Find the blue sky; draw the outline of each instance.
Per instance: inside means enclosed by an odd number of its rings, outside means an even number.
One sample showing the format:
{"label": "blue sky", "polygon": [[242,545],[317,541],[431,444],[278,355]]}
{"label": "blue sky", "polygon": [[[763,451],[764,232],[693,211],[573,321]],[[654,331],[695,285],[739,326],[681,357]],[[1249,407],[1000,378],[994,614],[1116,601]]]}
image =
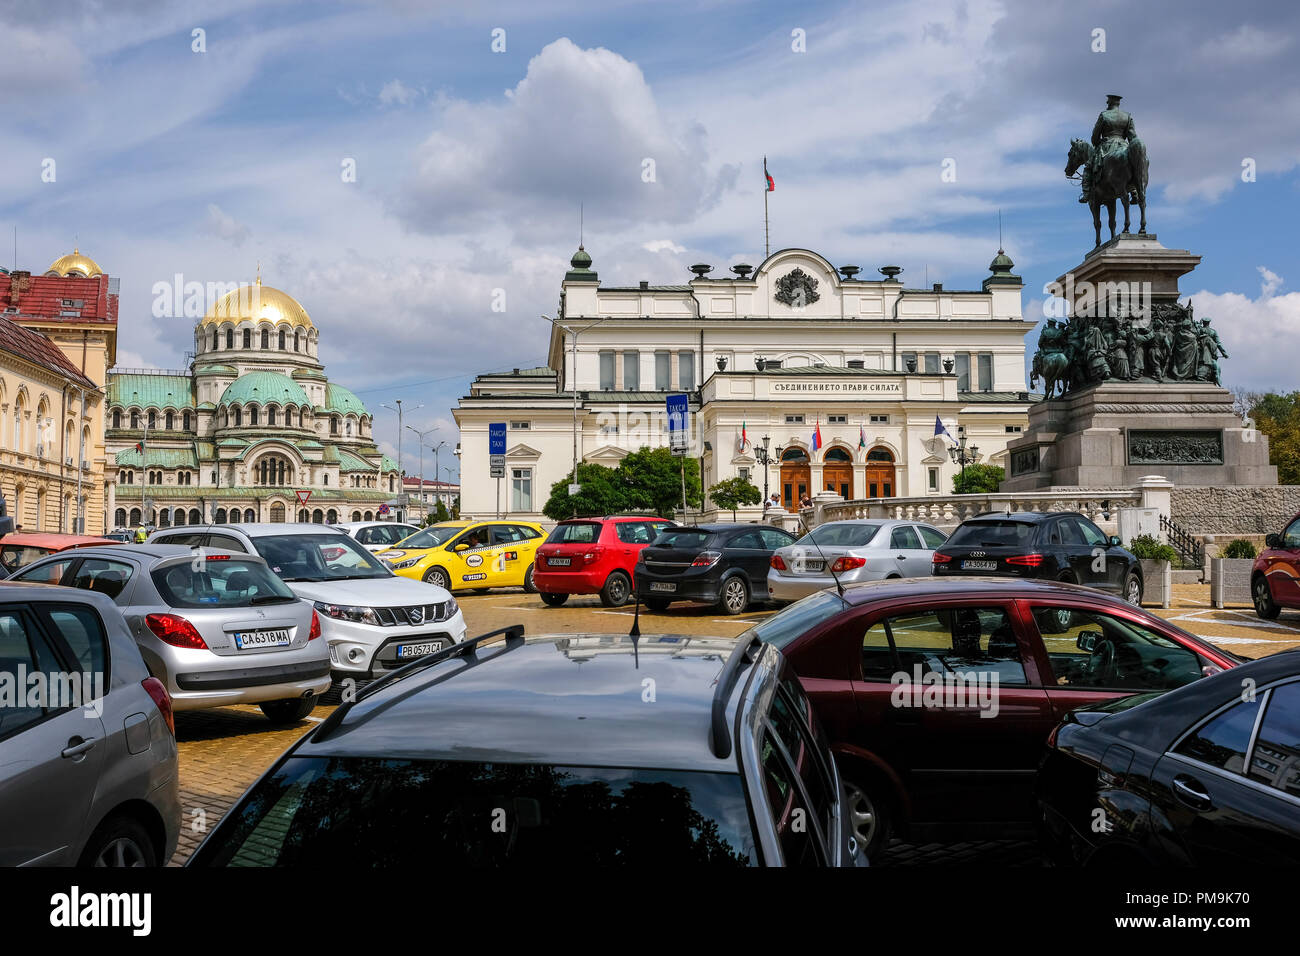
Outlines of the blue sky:
{"label": "blue sky", "polygon": [[[1204,262],[1181,286],[1201,315],[1215,318],[1232,358],[1224,363],[1225,385],[1295,389],[1300,273],[1294,236],[1300,209],[1300,13],[1292,4],[951,2],[885,3],[656,2],[336,3],[129,0],[61,3],[11,0],[0,13],[0,83],[6,91],[7,146],[0,154],[0,261],[10,264],[12,227],[19,228],[18,267],[39,270],[76,243],[121,280],[120,364],[178,367],[191,343],[193,319],[151,315],[152,285],[179,273],[194,281],[250,281],[260,260],[264,280],[297,296],[318,324],[328,374],[357,391],[377,413],[377,431],[394,448],[397,426],[377,405],[395,398],[426,406],[406,419],[455,443],[450,409],[476,372],[544,362],[547,327],[585,203],[587,247],[604,282],[684,282],[689,264],[762,260],[762,155],[778,183],[771,199],[773,246],[809,246],[839,263],[903,265],[905,280],[976,288],[996,250],[999,209],[1007,248],[1025,282],[1025,316],[1041,317],[1042,288],[1091,248],[1091,222],[1062,170],[1070,136],[1086,137],[1108,91],[1123,93],[1151,156],[1150,227],[1165,245],[1199,252]],[[45,158],[56,160],[56,182],[40,181]],[[956,160],[956,182],[940,181],[946,158]],[[1242,159],[1255,160],[1256,181],[1242,182]],[[356,161],[357,182],[342,182],[343,161]],[[192,52],[194,28],[205,30],[206,52]],[[642,181],[644,158],[655,159],[656,181]],[[496,290],[505,290],[506,311],[491,311]],[[505,52],[491,50],[496,28],[504,30]]]}

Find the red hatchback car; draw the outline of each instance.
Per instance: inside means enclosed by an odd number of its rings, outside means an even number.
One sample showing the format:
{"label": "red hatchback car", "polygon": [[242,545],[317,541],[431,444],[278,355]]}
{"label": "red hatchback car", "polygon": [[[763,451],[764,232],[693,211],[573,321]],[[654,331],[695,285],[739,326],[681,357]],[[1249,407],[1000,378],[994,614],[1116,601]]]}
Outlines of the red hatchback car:
{"label": "red hatchback car", "polygon": [[672,524],[665,519],[642,515],[570,519],[559,523],[536,552],[533,582],[545,604],[556,607],[564,604],[570,594],[599,594],[604,607],[616,607],[625,604],[632,593],[633,570],[641,549],[650,544],[662,529]]}
{"label": "red hatchback car", "polygon": [[1300,513],[1288,523],[1280,534],[1268,534],[1265,540],[1265,550],[1256,558],[1252,571],[1251,589],[1253,602],[1258,615],[1267,620],[1275,619],[1283,608],[1300,609]]}
{"label": "red hatchback car", "polygon": [[1064,582],[981,578],[950,579],[939,586],[931,579],[912,578],[867,583],[846,588],[842,596],[831,588],[791,605],[751,630],[779,647],[794,666],[825,727],[851,799],[849,807],[859,842],[870,853],[882,847],[892,828],[917,839],[936,840],[976,836],[1032,835],[1034,815],[1033,779],[1050,731],[1072,709],[1121,696],[1174,688],[1235,665],[1240,659],[1113,595]]}

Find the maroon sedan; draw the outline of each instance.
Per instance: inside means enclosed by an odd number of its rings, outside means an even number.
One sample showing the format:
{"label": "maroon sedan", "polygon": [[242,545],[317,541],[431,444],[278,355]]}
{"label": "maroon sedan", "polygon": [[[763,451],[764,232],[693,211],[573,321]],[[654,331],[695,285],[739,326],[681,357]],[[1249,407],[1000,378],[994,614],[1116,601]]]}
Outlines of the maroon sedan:
{"label": "maroon sedan", "polygon": [[1116,697],[1177,687],[1237,664],[1240,659],[1148,613],[1104,592],[1061,582],[981,578],[936,581],[916,578],[882,581],[823,591],[799,601],[751,630],[778,646],[795,667],[825,726],[850,794],[857,836],[869,855],[883,845],[892,828],[917,840],[1032,833],[1034,773],[1050,730],[1073,708]]}

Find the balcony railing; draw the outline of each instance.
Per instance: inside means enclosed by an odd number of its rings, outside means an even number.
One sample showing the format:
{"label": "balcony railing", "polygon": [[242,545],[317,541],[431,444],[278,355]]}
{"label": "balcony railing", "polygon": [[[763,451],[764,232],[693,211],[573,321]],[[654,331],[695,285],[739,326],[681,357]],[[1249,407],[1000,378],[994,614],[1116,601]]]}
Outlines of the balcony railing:
{"label": "balcony railing", "polygon": [[869,518],[911,520],[921,521],[943,529],[951,529],[970,517],[987,512],[1077,512],[1085,515],[1100,526],[1112,525],[1117,519],[1117,508],[1138,505],[1142,493],[1134,489],[1076,491],[1030,491],[1019,493],[990,493],[816,502],[812,508],[803,510],[804,519],[810,526],[836,520]]}

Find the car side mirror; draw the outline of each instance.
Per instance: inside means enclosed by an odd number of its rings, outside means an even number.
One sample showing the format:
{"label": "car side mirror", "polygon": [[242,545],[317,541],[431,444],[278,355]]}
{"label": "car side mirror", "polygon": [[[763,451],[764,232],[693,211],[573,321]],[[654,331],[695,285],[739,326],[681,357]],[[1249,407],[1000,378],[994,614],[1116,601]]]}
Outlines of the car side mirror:
{"label": "car side mirror", "polygon": [[1089,653],[1092,653],[1096,646],[1098,640],[1103,636],[1100,632],[1094,631],[1083,631],[1078,636],[1076,640],[1076,645],[1079,649]]}
{"label": "car side mirror", "polygon": [[1280,543],[1279,535],[1275,533],[1270,533],[1265,536],[1265,547],[1271,549],[1275,549],[1279,547]]}
{"label": "car side mirror", "polygon": [[1120,537],[1116,535],[1110,535],[1109,538],[1109,544],[1112,546],[1121,546],[1122,544]]}
{"label": "car side mirror", "polygon": [[468,550],[469,546],[468,543],[460,542],[453,546],[453,551],[458,552]]}

